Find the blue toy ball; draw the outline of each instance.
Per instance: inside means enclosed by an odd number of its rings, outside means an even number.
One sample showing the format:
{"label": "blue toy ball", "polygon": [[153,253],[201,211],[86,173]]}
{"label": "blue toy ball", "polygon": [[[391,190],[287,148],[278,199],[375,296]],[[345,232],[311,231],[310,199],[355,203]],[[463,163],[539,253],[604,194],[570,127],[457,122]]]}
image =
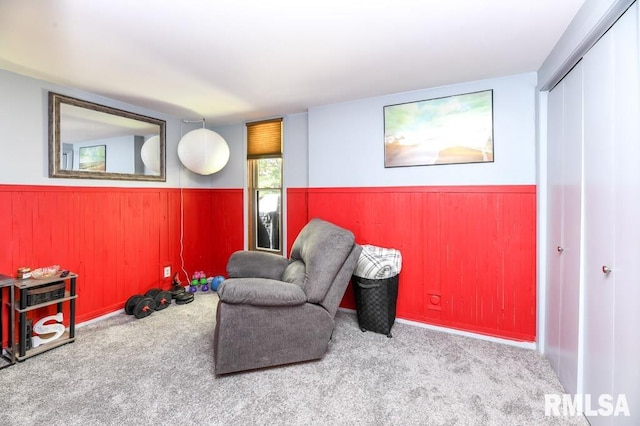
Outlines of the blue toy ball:
{"label": "blue toy ball", "polygon": [[211,284],[211,290],[216,292],[219,286],[225,279],[223,276],[216,276],[212,279]]}

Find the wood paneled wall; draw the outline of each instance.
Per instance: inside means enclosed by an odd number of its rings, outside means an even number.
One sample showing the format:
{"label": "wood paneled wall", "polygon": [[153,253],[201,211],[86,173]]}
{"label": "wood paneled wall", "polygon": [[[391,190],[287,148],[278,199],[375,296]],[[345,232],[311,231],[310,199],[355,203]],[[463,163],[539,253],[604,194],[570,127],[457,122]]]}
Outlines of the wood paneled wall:
{"label": "wood paneled wall", "polygon": [[[232,252],[243,248],[243,189],[186,189],[81,187],[0,185],[0,272],[12,276],[18,267],[27,266],[33,268],[55,264],[78,273],[77,321],[82,322],[121,309],[127,298],[154,287],[169,288],[172,280],[162,278],[163,266],[171,265],[172,273],[179,272],[183,282],[187,279],[181,269],[181,232],[182,238],[184,266],[189,275],[200,269],[209,275],[226,275],[226,262]],[[47,313],[35,312],[34,317],[39,318]]]}
{"label": "wood paneled wall", "polygon": [[[420,322],[521,341],[535,341],[536,332],[536,186],[489,186],[447,187],[326,188],[288,189],[288,247],[309,218],[319,217],[354,231],[358,243],[400,249],[403,259],[403,267],[400,275],[397,317]],[[342,307],[356,308],[351,286],[342,301]]]}
{"label": "wood paneled wall", "polygon": [[[287,191],[287,222],[288,248],[309,218],[320,217],[352,230],[358,243],[397,248],[402,252],[403,260],[396,317],[420,322],[522,341],[534,341],[536,334],[536,186],[436,187],[322,188],[292,188]],[[0,185],[0,272],[13,275],[19,266],[36,267],[57,264],[78,273],[77,321],[81,322],[121,309],[128,296],[156,287],[168,288],[171,280],[162,278],[162,267],[170,264],[174,272],[180,270],[181,222],[183,226],[183,257],[186,271],[203,270],[209,275],[225,275],[226,263],[231,252],[244,248],[243,189],[198,189],[112,188]],[[349,287],[342,303],[342,307],[355,308],[353,292]],[[36,319],[47,314],[36,313]]]}

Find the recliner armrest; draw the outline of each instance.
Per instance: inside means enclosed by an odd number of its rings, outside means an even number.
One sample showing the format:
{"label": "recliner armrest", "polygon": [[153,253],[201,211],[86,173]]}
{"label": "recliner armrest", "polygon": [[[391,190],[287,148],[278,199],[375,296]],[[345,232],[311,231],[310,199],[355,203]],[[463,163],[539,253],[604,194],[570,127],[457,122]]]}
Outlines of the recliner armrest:
{"label": "recliner armrest", "polygon": [[306,294],[298,285],[294,284],[270,279],[258,278],[231,278],[224,281],[217,290],[219,298],[223,302],[233,304],[244,304],[258,306],[293,306],[305,304],[307,300]]}
{"label": "recliner armrest", "polygon": [[280,280],[284,271],[289,264],[289,260],[283,256],[270,253],[254,251],[237,251],[231,255],[227,264],[227,272],[229,278],[264,278],[276,280]]}

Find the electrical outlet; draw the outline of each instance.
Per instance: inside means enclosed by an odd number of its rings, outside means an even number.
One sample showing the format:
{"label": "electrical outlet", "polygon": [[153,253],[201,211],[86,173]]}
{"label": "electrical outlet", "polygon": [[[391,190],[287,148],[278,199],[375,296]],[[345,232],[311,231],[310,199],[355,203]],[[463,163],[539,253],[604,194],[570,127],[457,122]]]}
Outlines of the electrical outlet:
{"label": "electrical outlet", "polygon": [[164,278],[169,278],[171,275],[171,268],[170,266],[166,266],[165,265],[163,274]]}

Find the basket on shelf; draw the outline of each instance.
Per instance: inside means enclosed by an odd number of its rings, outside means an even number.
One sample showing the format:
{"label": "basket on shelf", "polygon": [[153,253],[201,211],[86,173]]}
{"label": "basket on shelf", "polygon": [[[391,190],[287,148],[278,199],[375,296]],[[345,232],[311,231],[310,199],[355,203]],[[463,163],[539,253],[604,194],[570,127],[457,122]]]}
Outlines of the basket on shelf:
{"label": "basket on shelf", "polygon": [[31,277],[35,279],[45,279],[50,278],[58,274],[60,269],[59,265],[54,265],[50,266],[36,269],[31,272]]}

